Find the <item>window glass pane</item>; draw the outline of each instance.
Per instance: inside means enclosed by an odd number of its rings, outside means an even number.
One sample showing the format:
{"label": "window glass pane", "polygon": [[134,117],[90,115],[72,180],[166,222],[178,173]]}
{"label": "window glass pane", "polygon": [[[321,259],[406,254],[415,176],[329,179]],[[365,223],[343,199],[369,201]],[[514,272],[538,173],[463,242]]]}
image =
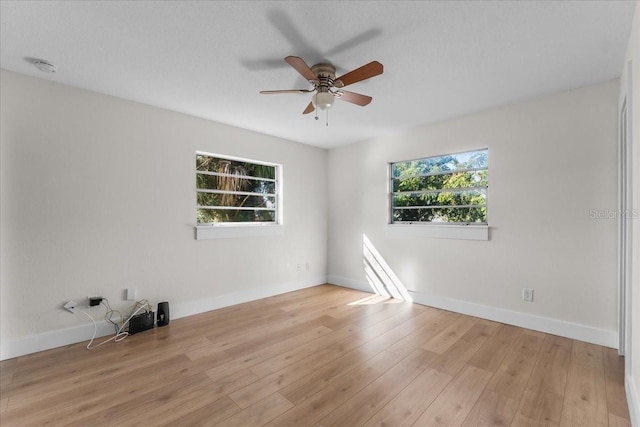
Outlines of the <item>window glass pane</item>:
{"label": "window glass pane", "polygon": [[275,196],[261,196],[241,195],[233,194],[207,193],[197,192],[197,200],[198,206],[216,206],[239,207],[261,207],[275,209]]}
{"label": "window glass pane", "polygon": [[201,174],[197,173],[196,178],[197,188],[214,190],[216,189],[228,191],[238,191],[269,194],[275,194],[276,190],[276,182],[272,181],[266,181],[228,176],[218,176]]}
{"label": "window glass pane", "polygon": [[487,170],[482,170],[478,171],[460,172],[451,174],[416,177],[393,178],[393,191],[396,192],[430,190],[435,190],[447,188],[483,187],[488,185]]}
{"label": "window glass pane", "polygon": [[486,207],[460,208],[439,208],[419,207],[421,208],[397,209],[393,209],[393,222],[451,222],[458,223],[462,222],[467,223],[486,223]]}
{"label": "window glass pane", "polygon": [[197,215],[198,223],[225,223],[229,222],[234,223],[240,223],[244,222],[248,223],[261,222],[275,222],[276,218],[275,211],[265,211],[222,209],[197,209]]}
{"label": "window glass pane", "polygon": [[488,150],[480,150],[463,153],[455,155],[459,163],[469,169],[474,168],[488,168]]}
{"label": "window glass pane", "polygon": [[395,163],[392,166],[392,177],[398,177],[432,174],[447,173],[466,169],[487,168],[488,164],[488,160],[487,149],[468,152],[428,158]]}
{"label": "window glass pane", "polygon": [[233,160],[203,155],[196,155],[196,170],[221,173],[248,176],[271,179],[275,179],[275,166]]}
{"label": "window glass pane", "polygon": [[279,203],[278,166],[253,162],[248,160],[236,159],[228,159],[224,157],[202,153],[196,153],[196,196],[197,202],[196,215],[198,224],[213,223],[237,223],[278,222]]}
{"label": "window glass pane", "polygon": [[488,178],[488,150],[484,149],[461,153],[425,158],[391,164],[391,222],[415,222],[486,223],[486,213]]}
{"label": "window glass pane", "polygon": [[452,206],[475,205],[486,205],[486,189],[477,189],[479,190],[457,191],[445,191],[434,193],[412,193],[393,195],[393,207],[399,207],[426,206]]}

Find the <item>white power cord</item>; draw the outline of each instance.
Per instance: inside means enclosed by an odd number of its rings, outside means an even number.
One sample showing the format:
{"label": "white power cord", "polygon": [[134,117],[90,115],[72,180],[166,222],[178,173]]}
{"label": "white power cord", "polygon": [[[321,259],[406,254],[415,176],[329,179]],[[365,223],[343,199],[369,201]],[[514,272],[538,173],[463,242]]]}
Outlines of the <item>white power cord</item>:
{"label": "white power cord", "polygon": [[[84,311],[76,308],[75,310],[83,314],[89,318],[92,322],[94,326],[94,331],[92,337],[90,341],[86,346],[87,350],[92,350],[106,343],[111,341],[118,342],[124,340],[130,334],[123,330],[128,323],[130,319],[144,309],[149,309],[150,306],[147,300],[143,300],[136,303],[137,309],[134,308],[131,314],[126,321],[122,322],[121,326],[117,329],[115,335],[107,339],[92,347],[91,346],[96,336],[97,332],[97,325],[93,317]],[[113,312],[109,307],[109,311]]]}

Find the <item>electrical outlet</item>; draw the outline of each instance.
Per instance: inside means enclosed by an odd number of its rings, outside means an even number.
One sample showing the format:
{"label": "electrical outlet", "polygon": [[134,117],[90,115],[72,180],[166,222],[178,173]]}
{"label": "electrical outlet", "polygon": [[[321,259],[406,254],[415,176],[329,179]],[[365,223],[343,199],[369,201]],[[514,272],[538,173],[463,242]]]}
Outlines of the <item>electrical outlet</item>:
{"label": "electrical outlet", "polygon": [[137,292],[136,288],[127,288],[126,291],[126,300],[135,301]]}
{"label": "electrical outlet", "polygon": [[302,270],[302,266],[299,262],[297,265],[297,271],[301,271]]}
{"label": "electrical outlet", "polygon": [[77,304],[73,301],[69,301],[62,307],[71,313],[75,313],[76,305]]}
{"label": "electrical outlet", "polygon": [[529,302],[533,302],[533,293],[534,293],[533,289],[525,288],[523,288],[522,291],[522,300],[525,301]]}

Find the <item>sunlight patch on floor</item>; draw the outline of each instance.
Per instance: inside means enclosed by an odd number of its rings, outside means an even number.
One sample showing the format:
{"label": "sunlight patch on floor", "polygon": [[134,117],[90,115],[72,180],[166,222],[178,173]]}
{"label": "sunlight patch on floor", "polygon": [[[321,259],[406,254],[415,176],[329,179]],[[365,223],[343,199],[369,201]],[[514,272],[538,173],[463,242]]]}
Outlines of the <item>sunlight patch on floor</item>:
{"label": "sunlight patch on floor", "polygon": [[372,295],[347,304],[348,305],[363,305],[386,304],[396,304],[404,302],[403,300],[395,299],[391,297],[387,296],[380,295]]}

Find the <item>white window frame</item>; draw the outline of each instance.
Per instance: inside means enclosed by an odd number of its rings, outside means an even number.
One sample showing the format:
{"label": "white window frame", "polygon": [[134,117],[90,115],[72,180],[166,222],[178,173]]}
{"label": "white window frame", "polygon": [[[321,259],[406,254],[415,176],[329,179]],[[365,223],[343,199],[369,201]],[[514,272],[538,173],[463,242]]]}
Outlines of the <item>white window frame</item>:
{"label": "white window frame", "polygon": [[[489,240],[488,209],[488,184],[486,187],[487,200],[485,206],[487,214],[487,222],[481,223],[427,222],[393,222],[393,198],[394,194],[393,189],[393,165],[399,163],[410,161],[458,155],[473,152],[486,150],[488,154],[488,147],[458,152],[399,161],[389,163],[387,169],[388,177],[387,184],[388,204],[387,208],[388,216],[388,221],[386,229],[386,234],[391,237],[406,238],[416,237],[437,238],[469,240]],[[461,173],[466,170],[460,170]],[[489,167],[486,168],[488,173]]]}
{"label": "white window frame", "polygon": [[[283,203],[282,188],[282,165],[276,163],[208,152],[200,151],[196,151],[196,156],[201,155],[234,161],[264,165],[270,166],[275,168],[275,216],[276,220],[273,222],[239,222],[217,223],[197,223],[197,218],[196,216],[195,236],[196,240],[243,237],[268,236],[283,234],[283,211],[282,207]],[[195,212],[197,217],[197,210],[201,208],[198,204],[196,196],[195,201]],[[200,191],[196,184],[195,191],[195,196]],[[195,171],[196,176],[202,171]]]}

